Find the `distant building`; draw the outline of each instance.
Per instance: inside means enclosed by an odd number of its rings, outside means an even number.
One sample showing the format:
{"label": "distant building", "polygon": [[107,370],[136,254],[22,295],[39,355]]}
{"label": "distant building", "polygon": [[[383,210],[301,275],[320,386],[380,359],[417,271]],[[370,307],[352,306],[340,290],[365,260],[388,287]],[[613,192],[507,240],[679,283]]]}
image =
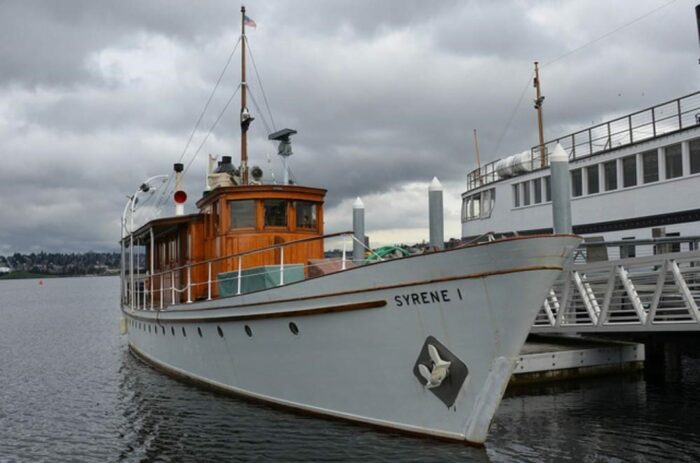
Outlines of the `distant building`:
{"label": "distant building", "polygon": [[4,266],[0,266],[0,274],[6,274],[11,272],[12,270],[11,268]]}

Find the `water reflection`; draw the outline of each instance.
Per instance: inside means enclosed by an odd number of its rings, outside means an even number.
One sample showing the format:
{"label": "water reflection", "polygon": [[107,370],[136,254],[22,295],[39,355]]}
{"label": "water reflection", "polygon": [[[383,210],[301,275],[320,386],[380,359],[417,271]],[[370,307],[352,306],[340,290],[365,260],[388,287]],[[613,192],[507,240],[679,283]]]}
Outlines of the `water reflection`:
{"label": "water reflection", "polygon": [[361,426],[299,415],[204,390],[173,379],[145,365],[131,355],[117,329],[119,283],[114,277],[52,280],[38,290],[34,281],[0,282],[0,461],[305,461],[478,461],[700,461],[700,349],[679,352],[676,363],[679,374],[666,374],[654,380],[646,377],[606,378],[517,391],[510,391],[497,413],[485,450],[384,432]]}
{"label": "water reflection", "polygon": [[[490,446],[498,447],[489,451],[494,461],[540,461],[544,458],[557,461],[572,458],[583,461],[627,459],[650,461],[696,461],[700,437],[696,431],[700,421],[700,409],[695,405],[700,397],[696,384],[665,383],[662,387],[643,381],[639,375],[624,377],[608,377],[530,389],[526,395],[511,396],[504,400],[491,431]],[[696,360],[686,359],[688,369],[699,366]]]}
{"label": "water reflection", "polygon": [[125,433],[125,449],[120,455],[121,460],[149,460],[157,457],[165,461],[198,459],[207,460],[226,459],[268,461],[424,461],[428,460],[488,462],[486,450],[372,430],[362,426],[295,414],[222,394],[206,391],[166,376],[127,354],[123,357],[122,376],[120,383],[120,398],[124,400],[123,417],[129,428]]}

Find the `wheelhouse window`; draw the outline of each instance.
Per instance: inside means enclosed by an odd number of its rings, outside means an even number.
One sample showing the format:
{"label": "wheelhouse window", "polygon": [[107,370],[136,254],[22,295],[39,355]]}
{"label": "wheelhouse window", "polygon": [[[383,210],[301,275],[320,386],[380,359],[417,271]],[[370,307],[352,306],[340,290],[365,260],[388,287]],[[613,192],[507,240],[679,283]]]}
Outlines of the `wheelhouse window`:
{"label": "wheelhouse window", "polygon": [[215,201],[212,205],[212,214],[211,218],[213,227],[213,232],[214,236],[219,235],[220,229],[220,221],[219,206],[219,202]]}
{"label": "wheelhouse window", "polygon": [[296,227],[304,229],[317,229],[317,207],[315,203],[306,201],[295,201],[296,219]]}
{"label": "wheelhouse window", "polygon": [[700,138],[689,141],[690,174],[700,173]]}
{"label": "wheelhouse window", "polygon": [[600,189],[599,180],[599,167],[596,163],[596,165],[586,167],[587,175],[587,193],[592,194],[599,193]]}
{"label": "wheelhouse window", "polygon": [[481,212],[481,194],[477,194],[472,196],[470,202],[469,201],[468,218],[470,220],[479,217]]}
{"label": "wheelhouse window", "polygon": [[279,227],[283,227],[287,225],[287,201],[279,199],[268,199],[264,200],[265,220],[265,226]]}
{"label": "wheelhouse window", "polygon": [[632,155],[622,158],[623,183],[623,187],[629,187],[637,185],[636,164],[636,155]]}
{"label": "wheelhouse window", "polygon": [[471,220],[490,217],[492,211],[495,203],[495,189],[493,188],[464,198],[463,202],[462,221],[465,222]]}
{"label": "wheelhouse window", "polygon": [[538,204],[542,202],[542,181],[541,177],[533,180],[534,200],[534,204]]}
{"label": "wheelhouse window", "polygon": [[668,179],[675,178],[679,177],[683,175],[682,164],[682,157],[681,144],[674,144],[676,145],[671,145],[665,148],[666,173],[665,178]]}
{"label": "wheelhouse window", "polygon": [[255,215],[255,200],[234,200],[229,201],[230,221],[231,227],[232,229],[255,228],[256,224]]}
{"label": "wheelhouse window", "polygon": [[609,191],[617,189],[617,167],[616,160],[612,160],[604,163],[603,165],[604,173],[604,181],[605,191]]}
{"label": "wheelhouse window", "polygon": [[576,169],[571,171],[572,196],[577,197],[582,196],[583,192],[582,187],[582,173],[581,169]]}
{"label": "wheelhouse window", "polygon": [[520,205],[520,193],[519,195],[520,189],[520,184],[516,184],[512,186],[513,196],[513,203],[514,207],[519,207]]}
{"label": "wheelhouse window", "polygon": [[551,202],[551,176],[546,176],[545,178],[544,176],[545,194],[545,201],[549,202],[550,200]]}
{"label": "wheelhouse window", "polygon": [[642,160],[643,180],[644,184],[659,181],[658,155],[657,150],[645,151],[647,152],[642,153]]}
{"label": "wheelhouse window", "polygon": [[490,217],[495,203],[495,189],[492,188],[481,193],[481,209],[480,218],[486,218]]}

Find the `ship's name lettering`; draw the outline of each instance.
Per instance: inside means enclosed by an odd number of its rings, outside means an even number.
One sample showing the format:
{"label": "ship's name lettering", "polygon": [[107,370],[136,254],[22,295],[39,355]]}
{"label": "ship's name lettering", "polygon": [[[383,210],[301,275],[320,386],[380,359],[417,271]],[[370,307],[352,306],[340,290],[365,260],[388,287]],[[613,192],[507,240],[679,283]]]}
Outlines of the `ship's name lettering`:
{"label": "ship's name lettering", "polygon": [[393,297],[397,307],[416,305],[424,305],[445,302],[450,302],[451,300],[448,289],[444,289],[440,290],[416,292],[414,293],[400,294]]}

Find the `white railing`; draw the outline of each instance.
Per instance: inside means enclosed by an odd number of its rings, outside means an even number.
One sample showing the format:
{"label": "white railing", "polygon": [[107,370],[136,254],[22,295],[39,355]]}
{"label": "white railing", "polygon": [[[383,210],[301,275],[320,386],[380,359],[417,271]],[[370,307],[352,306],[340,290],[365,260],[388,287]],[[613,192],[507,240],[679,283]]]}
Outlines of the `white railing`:
{"label": "white railing", "polygon": [[565,271],[550,290],[535,321],[532,332],[613,332],[636,331],[700,331],[700,251],[694,250],[639,257],[572,265]]}
{"label": "white railing", "polygon": [[[316,276],[345,270],[360,263],[348,259],[348,248],[352,249],[353,241],[360,243],[367,252],[375,253],[350,232],[343,232],[292,241],[222,257],[192,263],[149,275],[148,272],[135,273],[133,280],[129,272],[125,272],[123,284],[124,289],[123,306],[136,310],[162,310],[170,306],[184,303],[188,304],[198,300],[211,300],[223,296],[235,296],[259,289],[268,289],[270,287],[250,289],[249,284],[259,283],[261,278],[270,277],[274,286],[280,286]],[[313,264],[306,263],[302,264],[292,263],[285,255],[285,250],[297,246],[320,240],[326,240],[339,237],[342,241],[342,252],[339,258],[323,260]],[[246,259],[266,253],[273,253],[271,261],[280,263],[262,265],[251,268],[245,264]],[[377,255],[378,261],[385,260]],[[279,252],[279,258],[273,254]]]}
{"label": "white railing", "polygon": [[[700,125],[700,92],[696,92],[661,104],[592,126],[577,132],[545,142],[545,166],[549,165],[548,159],[557,144],[560,144],[572,160],[602,153],[647,139],[693,127]],[[486,164],[468,173],[467,178],[467,192],[472,190],[503,179],[496,168],[499,159]],[[539,145],[531,148],[528,163],[528,170],[535,170],[542,167]]]}

